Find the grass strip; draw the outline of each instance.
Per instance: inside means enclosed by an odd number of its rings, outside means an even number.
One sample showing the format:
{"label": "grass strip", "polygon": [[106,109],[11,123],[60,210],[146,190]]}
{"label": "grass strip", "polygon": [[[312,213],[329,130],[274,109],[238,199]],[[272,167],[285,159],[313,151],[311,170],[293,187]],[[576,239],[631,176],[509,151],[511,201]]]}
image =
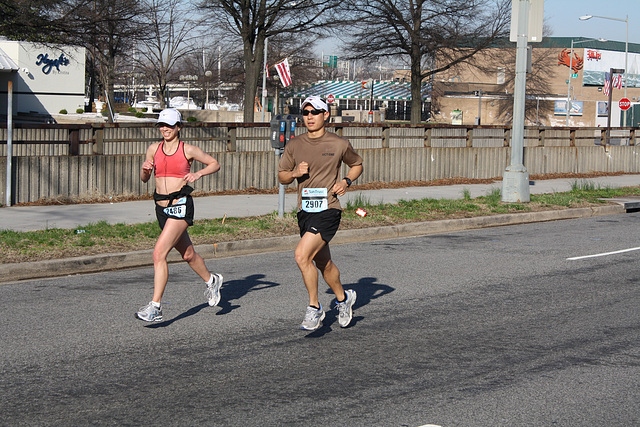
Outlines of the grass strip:
{"label": "grass strip", "polygon": [[[463,190],[460,199],[440,199],[402,200],[397,203],[373,204],[361,193],[344,206],[341,229],[354,229],[406,223],[481,216],[510,213],[551,210],[602,205],[606,202],[600,199],[640,195],[640,186],[617,188],[600,188],[587,181],[575,181],[569,192],[531,195],[529,203],[501,203],[500,189],[496,189],[486,195],[472,199],[468,190]],[[51,229],[27,232],[0,230],[0,263],[12,263],[149,249],[153,248],[161,230],[155,221],[141,224],[110,224],[102,221],[89,224],[77,229]],[[194,244],[204,244],[298,234],[295,212],[288,212],[280,219],[275,212],[267,215],[250,217],[197,220],[188,230]],[[368,212],[364,218],[355,213],[358,207]]]}

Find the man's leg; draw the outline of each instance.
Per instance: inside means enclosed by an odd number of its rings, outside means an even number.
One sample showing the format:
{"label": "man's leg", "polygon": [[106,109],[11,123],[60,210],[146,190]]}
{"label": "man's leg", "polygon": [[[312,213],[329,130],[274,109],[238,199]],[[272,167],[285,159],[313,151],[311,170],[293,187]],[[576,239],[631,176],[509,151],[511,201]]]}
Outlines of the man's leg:
{"label": "man's leg", "polygon": [[320,234],[306,232],[302,237],[295,250],[295,260],[302,274],[303,280],[309,294],[309,305],[315,307],[320,307],[318,299],[318,273],[313,261],[316,256],[326,245]]}
{"label": "man's leg", "polygon": [[332,290],[338,301],[344,301],[345,295],[343,287],[340,280],[340,271],[332,260],[329,245],[325,244],[314,258],[315,264],[316,266],[321,272],[325,281]]}

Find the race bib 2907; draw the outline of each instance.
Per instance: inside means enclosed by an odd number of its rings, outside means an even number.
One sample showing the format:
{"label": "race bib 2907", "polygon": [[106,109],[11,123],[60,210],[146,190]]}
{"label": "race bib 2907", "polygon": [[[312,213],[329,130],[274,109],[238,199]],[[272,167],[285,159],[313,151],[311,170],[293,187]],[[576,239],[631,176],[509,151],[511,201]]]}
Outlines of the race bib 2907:
{"label": "race bib 2907", "polygon": [[321,212],[328,209],[328,200],[327,195],[328,193],[326,188],[304,188],[301,194],[302,210],[310,213],[314,213]]}

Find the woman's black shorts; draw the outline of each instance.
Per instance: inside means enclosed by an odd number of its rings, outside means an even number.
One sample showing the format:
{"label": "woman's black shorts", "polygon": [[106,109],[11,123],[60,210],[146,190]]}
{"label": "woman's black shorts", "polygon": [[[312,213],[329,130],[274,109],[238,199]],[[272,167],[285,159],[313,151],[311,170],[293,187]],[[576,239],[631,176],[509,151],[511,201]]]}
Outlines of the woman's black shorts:
{"label": "woman's black shorts", "polygon": [[172,205],[165,207],[161,206],[156,203],[156,216],[161,229],[163,229],[168,218],[183,220],[185,220],[189,226],[193,225],[194,213],[194,206],[192,196],[188,195],[175,199]]}
{"label": "woman's black shorts", "polygon": [[309,213],[301,210],[297,214],[298,223],[300,230],[300,236],[302,237],[307,231],[315,234],[320,234],[323,240],[327,243],[329,243],[336,233],[340,224],[342,211],[339,209],[328,209],[324,211],[316,213]]}

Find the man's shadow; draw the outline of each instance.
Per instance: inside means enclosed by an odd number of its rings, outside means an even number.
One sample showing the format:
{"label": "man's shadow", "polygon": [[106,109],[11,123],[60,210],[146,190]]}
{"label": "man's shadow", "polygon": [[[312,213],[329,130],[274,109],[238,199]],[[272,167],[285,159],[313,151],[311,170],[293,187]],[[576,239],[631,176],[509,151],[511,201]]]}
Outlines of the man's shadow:
{"label": "man's shadow", "polygon": [[[271,288],[279,285],[278,283],[260,280],[267,276],[263,274],[254,274],[240,280],[233,280],[224,282],[221,288],[221,299],[217,306],[221,308],[215,315],[222,315],[227,314],[241,306],[237,304],[232,304],[232,301],[238,300],[250,292]],[[166,327],[177,321],[196,314],[202,310],[209,307],[208,303],[203,303],[191,308],[175,317],[168,320],[146,325],[149,328],[157,328]]]}
{"label": "man's shadow", "polygon": [[[384,284],[376,283],[377,279],[373,277],[360,278],[357,283],[343,284],[344,289],[352,289],[356,291],[356,301],[353,307],[354,314],[356,314],[355,310],[369,304],[371,301],[384,296],[394,291],[393,287]],[[334,298],[331,302],[329,309],[325,309],[325,318],[323,321],[323,326],[317,330],[310,333],[305,337],[311,338],[324,336],[328,332],[332,330],[332,325],[337,322],[337,310],[333,309],[337,300]],[[361,316],[354,315],[351,322],[348,327],[349,328],[365,318]],[[332,295],[332,291],[328,288],[326,293]]]}

